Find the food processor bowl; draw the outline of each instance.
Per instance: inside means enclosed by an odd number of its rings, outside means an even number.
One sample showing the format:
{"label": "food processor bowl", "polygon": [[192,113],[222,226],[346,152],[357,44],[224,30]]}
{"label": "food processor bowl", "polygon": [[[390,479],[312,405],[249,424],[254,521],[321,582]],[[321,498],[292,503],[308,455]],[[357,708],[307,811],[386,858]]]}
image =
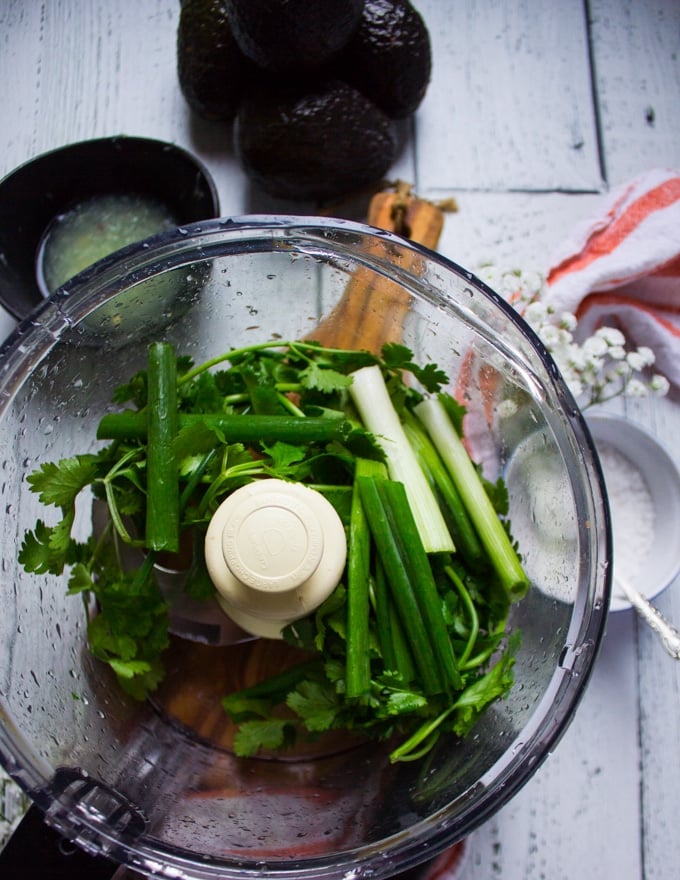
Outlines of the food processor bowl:
{"label": "food processor bowl", "polygon": [[[522,319],[493,292],[460,267],[391,233],[337,219],[256,216],[207,221],[164,233],[112,255],[73,279],[21,323],[0,353],[0,432],[3,504],[0,639],[0,759],[45,815],[46,823],[77,845],[148,874],[177,878],[380,878],[416,866],[464,837],[508,801],[528,780],[562,735],[585,688],[601,640],[609,597],[610,528],[600,468],[585,422],[548,354]],[[78,598],[66,595],[66,576],[27,574],[16,557],[24,535],[45,513],[25,477],[43,463],[98,449],[95,431],[116,387],[145,365],[147,343],[164,338],[198,362],[247,343],[305,337],[344,347],[378,349],[384,341],[403,341],[421,362],[433,361],[448,373],[451,391],[467,406],[466,434],[471,453],[489,479],[506,479],[512,527],[532,587],[511,610],[511,628],[522,632],[509,696],[492,704],[463,741],[447,735],[420,761],[390,764],[386,746],[337,737],[304,751],[246,759],[234,757],[220,697],[249,665],[278,665],[282,643],[259,639],[225,647],[177,637],[169,653],[167,678],[151,699],[141,703],[124,694],[108,669],[91,656],[86,645],[86,611]],[[88,511],[79,511],[81,534],[91,527]],[[144,307],[150,290],[155,308]]]}

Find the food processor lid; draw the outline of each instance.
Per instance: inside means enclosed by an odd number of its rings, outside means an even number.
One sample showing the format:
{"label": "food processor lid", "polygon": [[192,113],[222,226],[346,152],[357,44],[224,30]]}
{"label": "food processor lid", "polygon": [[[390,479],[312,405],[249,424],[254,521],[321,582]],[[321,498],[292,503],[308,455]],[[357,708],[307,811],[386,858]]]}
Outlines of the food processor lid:
{"label": "food processor lid", "polygon": [[347,556],[347,544],[343,524],[334,507],[321,493],[302,484],[278,479],[266,479],[252,482],[233,492],[218,508],[209,525],[205,540],[205,557],[208,571],[217,591],[220,607],[243,629],[255,635],[278,639],[285,626],[311,613],[331,594],[341,578]]}

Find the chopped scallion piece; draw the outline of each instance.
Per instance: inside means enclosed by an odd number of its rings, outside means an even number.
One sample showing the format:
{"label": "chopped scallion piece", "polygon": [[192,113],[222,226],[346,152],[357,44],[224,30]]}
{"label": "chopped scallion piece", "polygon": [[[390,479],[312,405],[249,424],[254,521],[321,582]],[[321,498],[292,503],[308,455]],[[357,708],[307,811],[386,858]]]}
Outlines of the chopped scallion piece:
{"label": "chopped scallion piece", "polygon": [[381,370],[376,364],[360,369],[351,374],[353,381],[349,390],[364,424],[373,434],[385,453],[388,470],[392,479],[403,483],[416,521],[421,539],[427,553],[444,552],[453,552],[455,547],[437,500],[407,438],[402,424],[390,398]]}
{"label": "chopped scallion piece", "polygon": [[487,494],[477,471],[464,445],[449,418],[444,406],[438,396],[421,401],[413,410],[424,424],[450,474],[474,524],[480,539],[498,576],[511,601],[516,601],[524,595],[529,585],[528,579],[510,539]]}
{"label": "chopped scallion piece", "polygon": [[178,424],[176,359],[172,345],[164,342],[154,342],[148,348],[148,400],[146,412],[147,432],[147,481],[146,546],[151,550],[175,552],[179,551],[179,477],[174,451],[174,442]]}

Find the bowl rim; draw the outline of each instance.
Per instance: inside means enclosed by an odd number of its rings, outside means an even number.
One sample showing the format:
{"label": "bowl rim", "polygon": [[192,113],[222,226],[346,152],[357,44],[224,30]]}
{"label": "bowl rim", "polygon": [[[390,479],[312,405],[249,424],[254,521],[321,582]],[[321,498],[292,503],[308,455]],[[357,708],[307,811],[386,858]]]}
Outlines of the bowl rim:
{"label": "bowl rim", "polygon": [[[611,550],[610,514],[603,502],[604,486],[602,472],[586,422],[546,348],[517,311],[480,279],[443,255],[391,232],[348,220],[290,215],[244,215],[207,220],[159,234],[107,257],[80,273],[26,318],[0,348],[0,409],[2,405],[2,379],[15,359],[32,367],[40,360],[42,350],[48,350],[66,327],[70,328],[90,310],[126,286],[125,279],[145,280],[156,263],[163,260],[166,271],[191,262],[188,251],[197,248],[206,256],[231,237],[242,244],[245,235],[261,236],[264,241],[279,239],[279,246],[290,245],[291,236],[314,233],[316,246],[329,245],[329,235],[336,233],[368,236],[420,254],[476,288],[519,329],[537,355],[560,408],[559,417],[569,434],[570,454],[582,466],[585,461],[582,492],[593,515],[600,517],[602,543],[598,554],[607,558]],[[578,595],[565,639],[565,647],[543,696],[537,701],[520,735],[513,740],[474,787],[458,796],[455,802],[478,795],[477,808],[456,826],[448,815],[451,803],[405,831],[374,844],[365,844],[345,855],[355,866],[382,852],[381,877],[398,866],[401,871],[423,859],[413,850],[426,844],[432,856],[464,837],[506,803],[529,780],[565,732],[584,693],[603,639],[611,584],[610,566],[593,563],[592,602],[586,615],[586,596]],[[329,866],[328,859],[317,857],[276,863],[272,876],[291,878],[307,873],[312,877],[344,877],[349,861]],[[166,845],[147,847],[134,849],[135,857],[157,858],[161,853],[169,866],[186,867],[186,857]],[[224,862],[215,859],[215,874],[203,863],[201,877],[238,877],[235,858]],[[124,842],[117,841],[114,847],[129,855]],[[101,837],[101,828],[88,828]],[[0,753],[4,732],[0,727]]]}

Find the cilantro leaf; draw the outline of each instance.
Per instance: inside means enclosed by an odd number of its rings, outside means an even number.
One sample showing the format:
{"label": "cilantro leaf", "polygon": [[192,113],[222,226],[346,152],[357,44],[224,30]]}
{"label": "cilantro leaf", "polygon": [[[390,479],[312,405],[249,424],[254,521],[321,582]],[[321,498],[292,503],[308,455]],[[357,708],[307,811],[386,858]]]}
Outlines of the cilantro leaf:
{"label": "cilantro leaf", "polygon": [[382,358],[386,366],[391,369],[396,370],[408,369],[408,365],[412,363],[413,357],[413,351],[406,346],[402,344],[394,342],[388,342],[383,345],[381,351]]}
{"label": "cilantro leaf", "polygon": [[297,464],[305,459],[306,455],[305,447],[280,441],[276,441],[273,445],[262,444],[263,449],[271,458],[271,465],[280,475],[284,475],[290,465]]}
{"label": "cilantro leaf", "polygon": [[482,477],[482,481],[486,492],[496,512],[502,516],[507,515],[509,508],[509,500],[507,487],[503,479],[500,477],[494,482]]}
{"label": "cilantro leaf", "polygon": [[183,385],[179,384],[178,392],[180,399],[180,408],[196,413],[220,412],[223,405],[223,395],[219,388],[214,373],[205,372],[200,374],[191,382]]}
{"label": "cilantro leaf", "polygon": [[173,442],[173,450],[177,461],[181,463],[188,458],[201,457],[215,447],[222,439],[214,427],[209,426],[202,418],[179,428]]}
{"label": "cilantro leaf", "polygon": [[316,681],[303,681],[288,696],[286,700],[288,707],[296,713],[302,720],[306,728],[311,732],[323,732],[332,728],[340,709],[340,705],[336,693],[329,684]]}
{"label": "cilantro leaf", "polygon": [[400,690],[390,694],[387,700],[386,709],[387,714],[392,716],[396,715],[409,714],[424,709],[428,704],[427,698],[422,694],[411,691],[406,691]]}
{"label": "cilantro leaf", "polygon": [[39,470],[30,474],[27,479],[32,491],[39,493],[39,500],[46,505],[53,505],[63,508],[67,508],[73,505],[78,494],[87,486],[94,481],[98,474],[99,456],[92,454],[82,454],[72,458],[64,459],[57,463],[48,462],[43,464]]}
{"label": "cilantro leaf", "polygon": [[72,568],[68,583],[68,595],[74,595],[80,593],[91,591],[94,586],[91,574],[84,563],[79,562]]}
{"label": "cilantro leaf", "polygon": [[69,555],[75,544],[71,538],[71,531],[75,516],[75,512],[73,508],[65,513],[62,520],[52,527],[49,537],[49,545],[55,552],[63,554],[65,562],[69,562]]}
{"label": "cilantro leaf", "polygon": [[239,727],[234,740],[234,752],[237,757],[249,757],[253,756],[263,749],[275,751],[281,750],[293,743],[295,735],[295,729],[290,721],[278,718],[270,718],[265,720],[253,720],[242,723]]}
{"label": "cilantro leaf", "polygon": [[463,437],[463,421],[466,411],[465,406],[459,403],[449,394],[443,393],[439,395],[439,399],[447,413],[448,416],[459,436]]}
{"label": "cilantro leaf", "polygon": [[514,681],[513,671],[514,663],[514,655],[519,645],[519,633],[515,632],[510,640],[508,649],[491,669],[465,688],[456,701],[456,714],[453,728],[456,734],[461,737],[465,736],[475,723],[485,708],[493,701],[501,697],[509,691]]}
{"label": "cilantro leaf", "polygon": [[392,342],[384,344],[381,351],[384,364],[391,371],[403,371],[410,372],[429,393],[437,393],[442,386],[447,384],[449,380],[447,374],[435,364],[431,363],[422,366],[413,361],[413,352],[406,346],[399,343]]}
{"label": "cilantro leaf", "polygon": [[113,393],[112,402],[119,404],[131,402],[139,409],[143,408],[146,404],[147,400],[147,376],[146,371],[142,370],[133,375],[128,382],[119,386]]}
{"label": "cilantro leaf", "polygon": [[428,392],[435,393],[439,391],[442,386],[447,384],[449,380],[448,375],[435,364],[429,363],[420,368],[416,365],[412,365],[412,370],[413,374]]}
{"label": "cilantro leaf", "polygon": [[113,658],[108,662],[115,673],[122,689],[136,699],[141,700],[145,699],[148,693],[156,689],[164,677],[164,668],[158,657],[150,661],[141,660],[121,661]]}
{"label": "cilantro leaf", "polygon": [[53,538],[57,527],[46,525],[42,520],[38,520],[34,530],[26,532],[18,556],[19,563],[29,572],[40,574],[61,574],[68,561],[68,554],[60,540],[56,541],[56,547]]}
{"label": "cilantro leaf", "polygon": [[324,367],[312,360],[308,365],[299,375],[299,380],[303,387],[316,390],[325,393],[332,393],[346,388],[351,385],[352,381],[351,377],[328,367]]}

